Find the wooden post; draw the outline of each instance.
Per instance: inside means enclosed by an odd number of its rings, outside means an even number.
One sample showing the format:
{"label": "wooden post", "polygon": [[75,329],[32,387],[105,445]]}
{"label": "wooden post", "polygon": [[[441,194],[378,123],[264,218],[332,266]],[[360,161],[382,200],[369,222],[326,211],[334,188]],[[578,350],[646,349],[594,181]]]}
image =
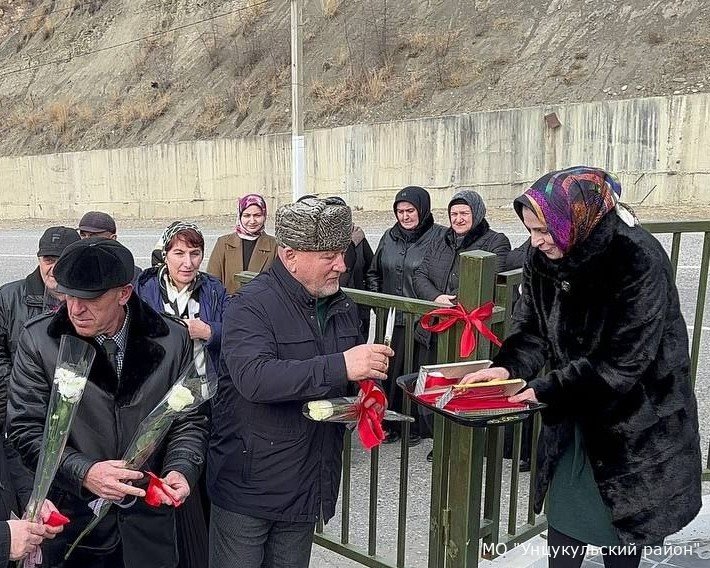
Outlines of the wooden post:
{"label": "wooden post", "polygon": [[[432,527],[431,537],[439,536],[444,539],[445,560],[442,565],[440,557],[432,557],[431,552],[442,553],[441,547],[430,545],[429,567],[470,568],[478,567],[483,479],[483,467],[486,450],[485,430],[462,427],[437,417],[435,424],[434,464],[432,498]],[[496,255],[481,251],[472,251],[461,254],[459,300],[467,310],[471,310],[494,298]],[[475,360],[488,358],[490,350],[490,343],[478,335],[476,349],[468,359]],[[460,338],[460,329],[455,335],[456,346]],[[444,460],[439,467],[436,463],[438,459]]]}

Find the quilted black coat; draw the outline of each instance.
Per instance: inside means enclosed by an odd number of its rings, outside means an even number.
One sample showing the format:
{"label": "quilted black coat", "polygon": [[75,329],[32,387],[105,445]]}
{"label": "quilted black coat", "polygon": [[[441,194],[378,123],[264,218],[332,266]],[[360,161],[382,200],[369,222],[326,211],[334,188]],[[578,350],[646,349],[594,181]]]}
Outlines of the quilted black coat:
{"label": "quilted black coat", "polygon": [[507,254],[511,251],[510,241],[505,235],[491,229],[485,218],[470,232],[465,236],[462,242],[457,244],[455,234],[452,228],[448,228],[441,237],[430,241],[421,263],[414,272],[413,282],[416,298],[432,301],[441,294],[447,294],[456,295],[459,287],[459,277],[460,253],[469,251],[480,250],[498,254],[496,272],[505,270]]}
{"label": "quilted black coat", "polygon": [[[513,377],[528,379],[539,400],[550,405],[544,413],[539,449],[535,504],[539,512],[559,457],[573,438],[575,420],[579,424],[601,497],[611,511],[613,524],[622,543],[654,544],[688,524],[701,508],[701,460],[696,399],[691,385],[687,329],[680,310],[678,295],[669,259],[659,242],[643,228],[626,226],[613,214],[608,214],[586,239],[559,261],[551,261],[534,249],[526,259],[522,297],[515,312],[512,334],[505,342],[493,364],[507,368]],[[551,371],[535,379],[549,356]]]}

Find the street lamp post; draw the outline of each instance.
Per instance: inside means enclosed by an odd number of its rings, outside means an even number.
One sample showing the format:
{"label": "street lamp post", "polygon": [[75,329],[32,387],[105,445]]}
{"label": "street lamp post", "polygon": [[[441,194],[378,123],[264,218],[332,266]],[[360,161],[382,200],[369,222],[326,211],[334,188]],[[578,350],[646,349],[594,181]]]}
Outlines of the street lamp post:
{"label": "street lamp post", "polygon": [[301,65],[302,53],[301,33],[302,23],[301,0],[291,0],[290,4],[291,10],[291,72],[292,104],[292,143],[291,162],[292,196],[294,202],[305,193],[305,155],[304,124],[302,112],[303,104],[302,88],[303,84],[302,78],[303,74]]}

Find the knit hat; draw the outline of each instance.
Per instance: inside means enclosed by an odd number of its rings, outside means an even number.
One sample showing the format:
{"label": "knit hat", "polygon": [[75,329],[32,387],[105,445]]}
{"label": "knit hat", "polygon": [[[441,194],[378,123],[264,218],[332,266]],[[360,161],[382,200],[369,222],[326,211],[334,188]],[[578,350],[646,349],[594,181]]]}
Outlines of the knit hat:
{"label": "knit hat", "polygon": [[342,200],[338,200],[330,198],[321,199],[315,198],[306,198],[298,202],[285,205],[279,208],[276,213],[276,238],[279,245],[291,247],[296,250],[309,251],[338,251],[346,249],[350,242],[352,231],[352,214],[349,207],[342,204]]}

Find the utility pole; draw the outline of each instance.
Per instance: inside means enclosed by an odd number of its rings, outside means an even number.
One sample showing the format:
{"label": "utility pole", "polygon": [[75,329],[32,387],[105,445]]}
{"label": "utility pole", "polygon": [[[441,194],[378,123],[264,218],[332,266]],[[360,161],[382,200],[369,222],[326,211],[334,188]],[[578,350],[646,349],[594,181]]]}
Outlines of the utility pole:
{"label": "utility pole", "polygon": [[302,0],[291,0],[290,4],[291,10],[291,73],[292,81],[291,85],[292,93],[292,154],[291,158],[292,192],[293,202],[305,193],[305,147],[303,114],[302,79],[303,75],[301,63],[303,51],[301,39],[302,19]]}

